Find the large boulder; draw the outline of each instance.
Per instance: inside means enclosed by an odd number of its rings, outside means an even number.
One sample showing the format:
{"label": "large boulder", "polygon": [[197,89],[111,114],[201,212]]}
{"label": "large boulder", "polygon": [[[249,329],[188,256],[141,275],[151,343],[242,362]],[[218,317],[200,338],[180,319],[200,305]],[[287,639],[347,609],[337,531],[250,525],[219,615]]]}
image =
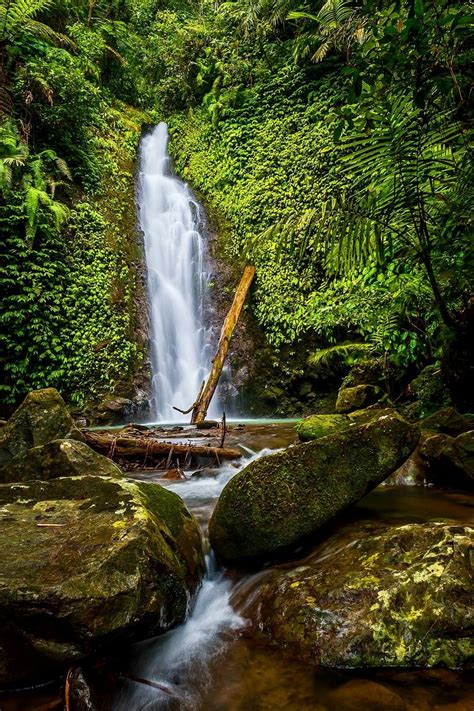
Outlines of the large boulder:
{"label": "large boulder", "polygon": [[418,423],[421,430],[436,432],[453,436],[457,436],[474,429],[474,417],[460,414],[455,408],[449,406],[440,409],[431,415],[421,419]]}
{"label": "large boulder", "polygon": [[455,437],[443,434],[435,434],[424,439],[419,450],[420,457],[425,463],[428,477],[430,482],[441,486],[457,487],[472,487],[474,480],[474,429]]}
{"label": "large boulder", "polygon": [[415,447],[419,438],[418,428],[393,415],[383,415],[368,424],[359,426],[255,460],[232,479],[223,490],[210,521],[210,536],[212,544],[219,555],[227,561],[272,555],[294,545],[315,532],[324,524],[348,506],[356,502],[399,467]]}
{"label": "large boulder", "polygon": [[55,388],[47,388],[29,393],[23,402],[0,431],[0,466],[14,456],[25,452],[32,447],[44,445],[51,440],[65,438],[73,432],[75,438],[80,436],[62,398]]}
{"label": "large boulder", "polygon": [[316,666],[361,668],[372,667],[432,667],[440,665],[452,668],[474,664],[474,608],[472,604],[472,553],[474,541],[474,529],[456,524],[433,523],[392,526],[364,522],[346,529],[318,548],[302,565],[291,570],[277,569],[268,574],[247,611],[259,632],[274,645],[291,655]]}
{"label": "large boulder", "polygon": [[351,387],[342,387],[339,391],[336,403],[336,413],[347,413],[367,407],[379,401],[383,395],[382,389],[378,386],[370,384],[363,384]]}
{"label": "large boulder", "polygon": [[199,585],[203,570],[203,555],[199,526],[178,496],[153,483],[135,483],[122,479],[83,476],[0,486],[0,683],[30,681],[46,678],[73,661],[119,640],[150,636],[168,629],[185,619],[191,597]]}
{"label": "large boulder", "polygon": [[25,452],[16,455],[5,465],[0,470],[0,483],[17,482],[37,479],[45,481],[59,477],[88,475],[111,476],[123,476],[120,468],[107,458],[93,451],[89,446],[82,442],[66,439],[61,439],[53,441],[41,446],[33,447]]}

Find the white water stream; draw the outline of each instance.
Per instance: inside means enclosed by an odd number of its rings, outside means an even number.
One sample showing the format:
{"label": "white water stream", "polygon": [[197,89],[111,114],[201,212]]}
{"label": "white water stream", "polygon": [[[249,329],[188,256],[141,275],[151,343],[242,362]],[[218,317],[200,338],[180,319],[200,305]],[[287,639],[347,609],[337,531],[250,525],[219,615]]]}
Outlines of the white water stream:
{"label": "white water stream", "polygon": [[[212,550],[206,555],[206,572],[190,614],[185,623],[161,636],[135,646],[129,670],[138,677],[147,679],[163,687],[163,691],[143,684],[128,682],[114,698],[113,711],[194,711],[200,707],[201,697],[212,680],[208,674],[211,661],[223,655],[239,631],[245,627],[245,621],[235,612],[230,603],[232,583],[223,569],[217,566]],[[225,463],[216,476],[190,479],[166,484],[166,488],[179,494],[194,513],[203,515],[206,521],[225,484],[241,469]],[[272,451],[267,448],[244,459],[242,466]]]}
{"label": "white water stream", "polygon": [[[187,185],[173,175],[167,150],[168,133],[166,124],[160,122],[151,133],[143,138],[141,146],[141,165],[139,185],[139,216],[141,229],[144,233],[150,308],[153,415],[158,421],[175,422],[182,421],[183,417],[172,406],[187,410],[196,398],[201,383],[208,375],[212,355],[209,340],[210,334],[204,323],[204,311],[209,274],[206,270],[206,258],[202,211]],[[215,395],[208,414],[211,419],[221,414]]]}

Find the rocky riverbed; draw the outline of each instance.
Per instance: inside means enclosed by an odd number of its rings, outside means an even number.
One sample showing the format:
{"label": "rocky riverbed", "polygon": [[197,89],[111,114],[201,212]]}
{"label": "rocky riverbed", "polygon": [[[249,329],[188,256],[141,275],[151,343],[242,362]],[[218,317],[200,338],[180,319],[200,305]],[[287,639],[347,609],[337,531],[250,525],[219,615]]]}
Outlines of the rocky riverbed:
{"label": "rocky riverbed", "polygon": [[[170,475],[170,471],[136,470],[125,476],[117,466],[85,445],[54,391],[33,394],[0,433],[3,458],[1,500],[2,531],[0,593],[3,686],[50,682],[48,690],[1,695],[0,706],[4,710],[61,708],[67,668],[75,691],[101,711],[133,709],[346,709],[469,710],[473,707],[474,690],[469,677],[473,656],[472,557],[474,496],[468,488],[436,487],[428,483],[430,472],[420,448],[433,436],[459,437],[458,429],[445,432],[454,413],[444,413],[427,429],[408,423],[388,408],[353,414],[322,437],[320,428],[299,445],[294,422],[230,425],[225,446],[240,447],[241,459]],[[162,433],[163,440],[219,445],[222,432],[179,429]],[[206,530],[211,517],[212,542],[229,567],[225,568],[208,552],[203,579],[203,549],[208,550]],[[37,431],[37,407],[61,416]]]}

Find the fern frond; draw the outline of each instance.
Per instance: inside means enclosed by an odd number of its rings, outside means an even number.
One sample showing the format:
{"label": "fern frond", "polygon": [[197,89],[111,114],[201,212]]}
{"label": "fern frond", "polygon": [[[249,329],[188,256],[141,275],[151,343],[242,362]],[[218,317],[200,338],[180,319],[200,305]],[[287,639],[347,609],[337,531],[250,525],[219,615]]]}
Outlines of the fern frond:
{"label": "fern frond", "polygon": [[342,370],[347,364],[352,364],[361,359],[374,352],[374,348],[371,344],[356,342],[346,342],[329,347],[315,352],[310,355],[307,360],[308,364],[319,374],[323,375],[332,374],[336,374]]}

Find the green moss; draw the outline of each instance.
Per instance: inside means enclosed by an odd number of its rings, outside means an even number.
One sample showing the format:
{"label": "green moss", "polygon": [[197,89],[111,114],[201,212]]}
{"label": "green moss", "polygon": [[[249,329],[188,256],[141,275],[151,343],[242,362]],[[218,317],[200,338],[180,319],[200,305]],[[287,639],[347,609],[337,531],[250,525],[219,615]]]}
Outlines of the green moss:
{"label": "green moss", "polygon": [[366,425],[350,429],[256,460],[234,477],[224,488],[210,521],[210,539],[217,552],[227,561],[272,554],[298,542],[303,538],[317,531],[319,527],[382,481],[402,464],[417,444],[419,437],[419,430],[396,416],[384,415]]}

